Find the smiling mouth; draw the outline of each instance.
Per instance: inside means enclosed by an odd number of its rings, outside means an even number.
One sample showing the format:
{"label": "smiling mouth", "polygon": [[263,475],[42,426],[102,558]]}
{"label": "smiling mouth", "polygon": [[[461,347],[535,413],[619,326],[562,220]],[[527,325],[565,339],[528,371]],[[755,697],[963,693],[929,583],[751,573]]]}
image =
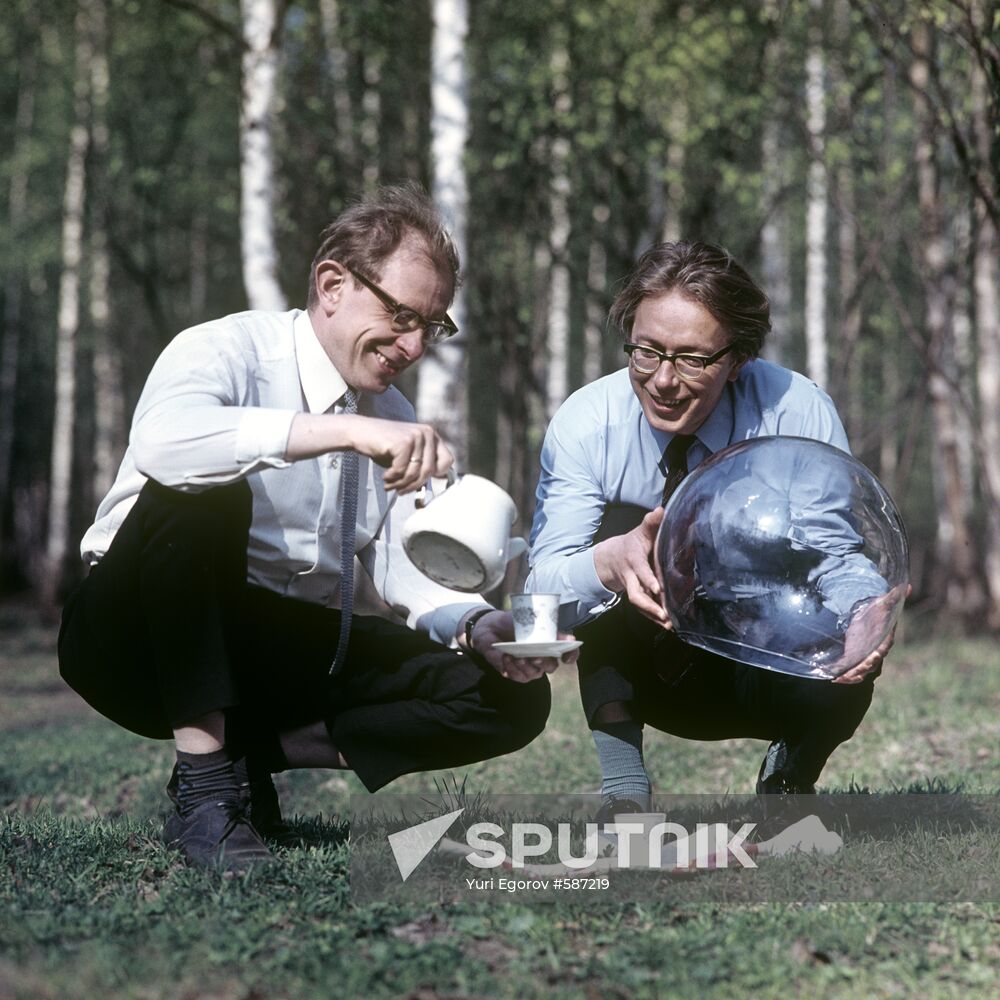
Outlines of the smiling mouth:
{"label": "smiling mouth", "polygon": [[686,403],[687,399],[667,400],[662,400],[652,396],[649,397],[655,406],[662,409],[672,410],[680,407]]}
{"label": "smiling mouth", "polygon": [[401,365],[395,364],[379,351],[375,349],[374,354],[381,369],[391,374],[397,374],[405,369],[406,365]]}

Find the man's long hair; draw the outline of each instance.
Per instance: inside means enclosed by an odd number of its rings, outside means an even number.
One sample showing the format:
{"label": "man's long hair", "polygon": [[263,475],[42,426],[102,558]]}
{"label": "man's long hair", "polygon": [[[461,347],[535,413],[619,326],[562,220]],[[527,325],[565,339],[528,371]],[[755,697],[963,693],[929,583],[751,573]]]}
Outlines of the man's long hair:
{"label": "man's long hair", "polygon": [[724,247],[700,242],[677,241],[657,244],[643,254],[616,297],[610,311],[610,321],[626,339],[630,338],[636,312],[643,299],[676,291],[699,303],[715,317],[735,345],[734,353],[743,360],[757,357],[771,328],[769,300],[764,292]]}

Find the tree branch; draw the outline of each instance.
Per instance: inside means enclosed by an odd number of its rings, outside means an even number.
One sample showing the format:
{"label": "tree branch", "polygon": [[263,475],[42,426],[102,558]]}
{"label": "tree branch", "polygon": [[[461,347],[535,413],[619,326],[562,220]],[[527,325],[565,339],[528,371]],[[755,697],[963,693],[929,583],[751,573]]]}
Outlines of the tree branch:
{"label": "tree branch", "polygon": [[210,27],[214,32],[223,36],[236,45],[240,53],[246,48],[246,44],[238,27],[233,25],[213,12],[204,8],[194,0],[162,0],[167,4],[185,12],[192,13]]}

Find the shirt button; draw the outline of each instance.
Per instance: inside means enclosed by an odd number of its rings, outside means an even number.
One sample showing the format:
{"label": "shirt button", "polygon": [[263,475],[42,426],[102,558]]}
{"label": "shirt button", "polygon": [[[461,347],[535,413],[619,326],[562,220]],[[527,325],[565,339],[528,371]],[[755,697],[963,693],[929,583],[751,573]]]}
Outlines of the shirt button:
{"label": "shirt button", "polygon": [[336,469],[339,465],[339,455],[330,454],[327,459],[328,465],[331,469]]}

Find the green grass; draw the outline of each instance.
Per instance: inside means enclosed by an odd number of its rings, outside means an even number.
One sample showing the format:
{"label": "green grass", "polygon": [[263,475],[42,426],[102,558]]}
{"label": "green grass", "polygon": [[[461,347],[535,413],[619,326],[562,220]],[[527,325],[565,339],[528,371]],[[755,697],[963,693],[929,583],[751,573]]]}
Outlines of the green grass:
{"label": "green grass", "polygon": [[[19,624],[10,615],[0,625],[0,998],[146,997],[150,998],[391,997],[737,997],[995,996],[1000,965],[1000,906],[993,904],[768,904],[691,902],[681,885],[651,903],[571,902],[549,907],[495,902],[355,905],[348,892],[346,830],[339,819],[360,783],[349,773],[297,772],[277,778],[286,812],[306,817],[317,846],[286,852],[276,869],[226,879],[185,869],[157,840],[171,755],[169,746],[133,737],[101,719],[63,688],[56,672],[53,629]],[[899,645],[878,685],[876,701],[859,734],[835,755],[823,777],[826,790],[928,788],[994,794],[1000,787],[1000,658],[995,641],[953,638]],[[543,737],[517,755],[446,774],[413,775],[392,785],[392,792],[430,791],[456,779],[477,792],[571,792],[597,788],[598,768],[576,704],[575,679],[569,672],[555,676],[553,717]],[[696,745],[651,732],[646,755],[659,791],[749,793],[764,746],[755,740]]]}

